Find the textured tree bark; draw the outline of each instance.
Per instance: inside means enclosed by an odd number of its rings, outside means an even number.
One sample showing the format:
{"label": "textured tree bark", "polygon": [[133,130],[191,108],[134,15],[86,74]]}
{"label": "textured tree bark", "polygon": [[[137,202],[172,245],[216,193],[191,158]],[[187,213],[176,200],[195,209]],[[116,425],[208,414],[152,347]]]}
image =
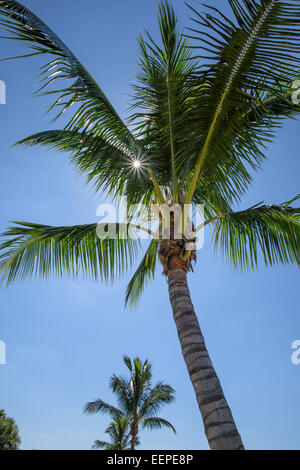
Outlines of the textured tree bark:
{"label": "textured tree bark", "polygon": [[131,443],[130,450],[135,450],[136,440],[138,432],[138,425],[134,422],[131,426]]}
{"label": "textured tree bark", "polygon": [[135,450],[135,441],[133,438],[131,441],[131,445],[130,450]]}
{"label": "textured tree bark", "polygon": [[173,313],[184,358],[194,389],[201,414],[203,419],[206,434],[211,450],[243,450],[244,448],[241,438],[236,426],[230,409],[225,397],[220,383],[209,356],[206,346],[193,305],[191,301],[190,294],[187,282],[187,275],[185,271],[181,269],[171,269],[168,273],[168,278],[169,292]]}

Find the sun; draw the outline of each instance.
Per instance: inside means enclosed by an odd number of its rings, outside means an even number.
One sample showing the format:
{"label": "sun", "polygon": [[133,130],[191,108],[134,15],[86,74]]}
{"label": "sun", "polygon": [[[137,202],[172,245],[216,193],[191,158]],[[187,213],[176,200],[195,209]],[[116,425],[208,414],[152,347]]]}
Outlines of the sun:
{"label": "sun", "polygon": [[139,160],[135,160],[133,163],[133,167],[136,169],[139,169],[141,166],[141,162]]}

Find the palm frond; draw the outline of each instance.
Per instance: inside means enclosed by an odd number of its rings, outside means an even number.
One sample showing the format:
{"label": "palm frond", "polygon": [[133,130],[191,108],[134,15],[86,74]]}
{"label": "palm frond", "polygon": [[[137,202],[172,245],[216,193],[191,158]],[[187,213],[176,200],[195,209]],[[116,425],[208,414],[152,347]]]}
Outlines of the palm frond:
{"label": "palm frond", "polygon": [[290,203],[300,198],[298,195],[294,200],[278,205],[258,205],[243,211],[226,213],[219,216],[215,222],[214,233],[214,242],[216,249],[219,245],[225,257],[230,260],[235,268],[248,269],[246,268],[257,266],[260,252],[262,253],[265,264],[271,266],[279,263],[283,264],[294,262],[300,267],[300,208],[291,207]]}
{"label": "palm frond", "polygon": [[137,304],[140,296],[144,290],[146,284],[154,278],[155,271],[157,260],[158,240],[152,239],[150,244],[140,264],[129,283],[126,290],[125,305],[129,304],[132,306]]}
{"label": "palm frond", "polygon": [[108,224],[93,224],[61,227],[57,227],[21,222],[15,222],[15,224],[0,236],[5,239],[0,246],[0,279],[9,284],[19,279],[24,279],[33,275],[47,278],[51,273],[60,276],[64,274],[75,276],[80,272],[94,280],[98,279],[111,280],[122,275],[127,268],[133,264],[139,247],[139,242],[129,237],[125,238],[128,225],[124,224],[115,224],[115,239],[105,238],[105,232],[107,232]]}
{"label": "palm frond", "polygon": [[119,417],[123,417],[124,413],[119,409],[107,403],[100,399],[86,403],[84,410],[84,413],[91,414],[99,413],[99,412],[108,414],[115,419]]}
{"label": "palm frond", "polygon": [[123,356],[123,361],[126,366],[129,370],[131,373],[132,371],[132,364],[131,359],[127,356]]}
{"label": "palm frond", "polygon": [[133,163],[135,158],[133,155],[129,154],[113,145],[101,136],[90,134],[86,135],[81,132],[60,129],[45,131],[26,137],[14,145],[37,146],[43,146],[70,154],[70,161],[75,166],[79,173],[87,176],[87,183],[92,183],[96,192],[100,192],[112,195],[114,197],[121,194],[127,196],[129,204],[143,200],[148,197],[149,200],[154,193],[154,189],[150,179],[145,177],[144,171],[134,171]]}
{"label": "palm frond", "polygon": [[[208,84],[194,101],[195,123],[194,131],[198,137],[198,155],[193,159],[194,171],[187,197],[187,203],[191,202],[199,177],[206,178],[212,167],[220,166],[226,168],[224,185],[230,168],[235,162],[244,165],[249,165],[255,168],[260,165],[263,158],[262,147],[266,139],[265,130],[249,119],[249,109],[260,99],[256,92],[259,86],[265,93],[274,92],[274,84],[283,83],[288,87],[299,73],[300,59],[298,55],[300,40],[299,16],[300,12],[299,2],[294,1],[260,0],[228,0],[235,17],[235,23],[214,7],[207,7],[210,11],[206,14],[201,14],[191,7],[195,14],[194,22],[195,26],[188,38],[195,40],[194,47],[197,57],[207,61],[198,68],[194,83]],[[239,192],[247,181],[240,174],[238,178]],[[289,61],[293,61],[294,67],[286,67]],[[259,111],[268,114],[265,106]],[[294,106],[290,100],[290,110]]]}
{"label": "palm frond", "polygon": [[112,450],[111,448],[112,444],[110,442],[98,440],[95,440],[92,446],[92,449],[99,449]]}
{"label": "palm frond", "polygon": [[116,395],[119,406],[125,414],[131,415],[132,414],[134,399],[133,393],[130,382],[126,378],[118,376],[114,374],[110,379],[109,386],[112,391]]}
{"label": "palm frond", "polygon": [[133,86],[132,107],[133,112],[129,121],[134,123],[139,136],[151,156],[151,165],[156,171],[159,184],[169,188],[176,197],[179,190],[184,157],[189,152],[186,130],[189,126],[188,119],[188,111],[191,105],[191,86],[189,76],[196,66],[190,58],[190,53],[187,47],[187,42],[180,33],[175,12],[168,1],[161,1],[159,5],[159,25],[161,39],[160,43],[156,43],[149,33],[145,33],[145,37],[140,36],[139,41],[140,50],[139,69],[137,76],[137,83]]}
{"label": "palm frond", "polygon": [[146,418],[143,422],[143,428],[151,430],[157,429],[161,429],[164,427],[166,427],[172,430],[176,435],[176,430],[172,424],[167,420],[162,418],[156,417],[148,417],[150,418]]}
{"label": "palm frond", "polygon": [[136,409],[142,404],[144,395],[150,392],[151,388],[152,372],[152,365],[148,360],[142,361],[137,357],[133,361],[134,366],[134,370],[132,372],[131,377],[131,381],[133,393],[133,397]]}
{"label": "palm frond", "polygon": [[[90,134],[102,137],[119,148],[132,151],[135,145],[135,139],[121,119],[102,90],[77,58],[63,42],[45,23],[19,2],[12,0],[0,0],[0,24],[8,34],[8,38],[19,41],[29,47],[33,52],[25,56],[41,54],[49,56],[49,62],[41,69],[42,83],[39,93],[57,96],[50,109],[54,108],[59,110],[56,118],[60,116],[73,105],[78,106],[67,126],[67,130],[81,131],[84,136]],[[44,90],[51,85],[55,85],[60,78],[71,82],[61,88]]]}
{"label": "palm frond", "polygon": [[162,382],[158,382],[151,390],[147,390],[147,392],[143,394],[142,401],[139,414],[141,418],[145,418],[150,416],[155,415],[162,405],[169,404],[175,399],[175,392],[173,388],[168,384]]}
{"label": "palm frond", "polygon": [[130,441],[130,431],[129,420],[128,416],[124,415],[116,415],[113,420],[105,431],[105,433],[109,435],[111,439],[110,447],[106,450],[125,450],[129,447]]}

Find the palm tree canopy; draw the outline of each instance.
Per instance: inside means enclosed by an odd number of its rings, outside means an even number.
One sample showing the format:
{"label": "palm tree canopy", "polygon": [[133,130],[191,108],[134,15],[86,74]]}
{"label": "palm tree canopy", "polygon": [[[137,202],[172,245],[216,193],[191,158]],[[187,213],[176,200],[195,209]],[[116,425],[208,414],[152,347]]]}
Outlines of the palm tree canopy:
{"label": "palm tree canopy", "polygon": [[[105,431],[105,432],[110,438],[110,442],[98,440],[95,441],[92,447],[93,449],[116,450],[128,450],[130,443],[130,431],[128,418],[120,415],[115,417],[111,423]],[[138,445],[138,443],[135,444]]]}
{"label": "palm tree canopy", "polygon": [[14,420],[6,415],[5,411],[0,409],[0,450],[18,450],[21,443],[21,441],[18,428]]}
{"label": "palm tree canopy", "polygon": [[124,356],[123,360],[130,373],[128,377],[118,376],[114,374],[110,379],[109,386],[116,397],[118,405],[117,407],[111,405],[100,399],[87,403],[84,411],[89,414],[94,414],[99,412],[108,414],[114,421],[126,418],[131,429],[137,429],[140,425],[146,429],[157,429],[165,427],[172,430],[176,433],[174,426],[167,420],[157,416],[158,412],[163,405],[169,404],[175,399],[175,392],[171,386],[162,382],[159,382],[152,386],[152,368],[151,363],[147,360],[143,362],[137,357],[132,361],[129,357]]}
{"label": "palm tree canopy", "polygon": [[[41,132],[21,140],[17,145],[40,145],[67,152],[78,171],[84,174],[97,192],[101,191],[115,198],[126,194],[130,205],[142,202],[149,207],[154,200],[160,203],[203,204],[205,208],[205,225],[211,224],[215,243],[236,267],[244,269],[256,266],[261,252],[266,264],[300,262],[300,208],[295,206],[298,196],[286,203],[266,205],[262,203],[245,210],[237,209],[252,181],[253,171],[261,168],[265,157],[265,147],[274,137],[276,131],[284,119],[298,116],[300,106],[292,104],[293,81],[299,79],[300,5],[296,0],[228,0],[234,19],[228,18],[215,7],[209,6],[201,13],[192,8],[193,25],[182,34],[178,29],[176,16],[168,1],[162,0],[159,7],[159,26],[161,39],[159,44],[147,33],[139,38],[139,66],[127,122],[122,120],[102,90],[75,56],[55,33],[29,10],[15,0],[0,0],[0,22],[9,37],[28,45],[31,55],[47,56],[46,65],[42,67],[42,85],[39,92],[55,98],[48,111],[56,111],[56,119],[67,109],[74,110],[71,119],[63,129]],[[139,247],[138,241],[118,236],[114,240],[96,239],[95,226],[51,227],[19,222],[2,235],[6,238],[0,248],[0,277],[8,282],[35,274],[45,276],[53,272],[60,275],[66,272],[76,275],[79,270],[94,278],[112,279],[134,264]],[[156,265],[158,240],[153,239],[127,288],[126,301],[135,304],[147,281],[153,277]]]}

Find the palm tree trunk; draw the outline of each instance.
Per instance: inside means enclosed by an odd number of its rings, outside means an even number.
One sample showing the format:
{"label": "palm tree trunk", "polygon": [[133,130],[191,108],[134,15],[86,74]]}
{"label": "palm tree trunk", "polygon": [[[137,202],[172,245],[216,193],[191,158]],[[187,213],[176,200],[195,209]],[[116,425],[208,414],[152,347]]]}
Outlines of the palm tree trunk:
{"label": "palm tree trunk", "polygon": [[135,450],[136,440],[137,435],[138,431],[138,429],[136,423],[133,423],[131,427],[131,444],[130,448],[131,450]]}
{"label": "palm tree trunk", "polygon": [[203,420],[206,434],[211,450],[243,450],[244,448],[241,438],[236,426],[230,409],[225,397],[220,383],[209,356],[193,305],[191,301],[186,272],[181,269],[171,269],[168,273],[168,280],[170,300],[172,306],[174,319],[176,325],[184,359],[193,385],[197,400]]}

